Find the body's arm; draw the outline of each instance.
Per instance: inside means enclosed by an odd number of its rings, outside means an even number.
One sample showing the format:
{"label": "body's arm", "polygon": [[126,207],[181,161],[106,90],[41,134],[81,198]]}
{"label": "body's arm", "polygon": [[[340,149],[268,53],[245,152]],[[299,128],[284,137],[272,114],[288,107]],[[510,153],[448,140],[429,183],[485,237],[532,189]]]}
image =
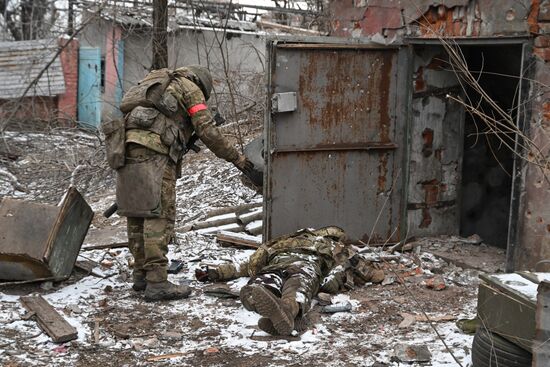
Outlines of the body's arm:
{"label": "body's arm", "polygon": [[227,281],[241,277],[254,276],[267,264],[268,253],[264,244],[254,252],[247,261],[242,262],[238,264],[230,263],[215,265],[209,265],[195,270],[195,274],[198,281]]}
{"label": "body's arm", "polygon": [[214,281],[226,281],[235,279],[240,277],[244,277],[248,276],[247,270],[248,266],[247,262],[238,264],[228,263],[229,264],[209,265],[207,271],[209,280]]}
{"label": "body's arm", "polygon": [[322,281],[320,287],[320,291],[323,292],[333,294],[337,293],[344,286],[346,278],[346,269],[344,265],[339,265],[334,267]]}

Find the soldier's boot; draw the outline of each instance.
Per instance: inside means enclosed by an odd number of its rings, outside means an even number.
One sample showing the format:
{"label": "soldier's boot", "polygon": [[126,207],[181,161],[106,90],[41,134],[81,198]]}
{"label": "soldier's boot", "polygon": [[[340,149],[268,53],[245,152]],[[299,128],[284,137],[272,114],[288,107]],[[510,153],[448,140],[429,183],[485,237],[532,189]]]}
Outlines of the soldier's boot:
{"label": "soldier's boot", "polygon": [[253,289],[259,285],[244,285],[246,286],[242,287],[239,294],[241,302],[243,305],[248,311],[257,312],[252,294]]}
{"label": "soldier's boot", "polygon": [[[274,335],[279,335],[278,331],[274,327],[272,322],[269,318],[261,317],[258,322],[258,327],[263,331],[269,334]],[[305,317],[297,317],[294,321],[294,329],[299,333],[306,331],[308,327],[309,320]]]}
{"label": "soldier's boot", "polygon": [[188,298],[191,293],[191,288],[186,285],[177,285],[172,283],[168,281],[158,282],[152,282],[148,281],[146,287],[144,296],[147,301],[171,300]]}
{"label": "soldier's boot", "polygon": [[265,288],[260,286],[261,287],[254,287],[252,291],[252,296],[256,310],[259,314],[265,318],[268,318],[279,335],[290,335],[294,329],[294,320],[299,311],[299,304],[293,299],[288,298],[284,299],[278,298]]}
{"label": "soldier's boot", "polygon": [[133,283],[132,287],[134,291],[139,291],[137,292],[145,291],[147,284],[146,279],[146,275],[145,271],[139,270],[134,270],[133,275],[132,273]]}

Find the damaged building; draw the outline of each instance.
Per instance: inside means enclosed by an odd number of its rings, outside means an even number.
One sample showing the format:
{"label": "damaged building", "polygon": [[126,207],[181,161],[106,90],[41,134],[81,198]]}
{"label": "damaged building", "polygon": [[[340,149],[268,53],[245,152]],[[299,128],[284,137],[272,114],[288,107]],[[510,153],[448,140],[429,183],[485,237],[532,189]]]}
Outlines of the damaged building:
{"label": "damaged building", "polygon": [[268,43],[270,111],[267,115],[265,140],[269,154],[266,158],[268,178],[264,192],[266,209],[265,235],[270,238],[297,228],[338,223],[367,243],[394,242],[415,236],[479,234],[486,243],[507,249],[507,270],[532,269],[550,254],[550,214],[548,207],[548,147],[550,92],[548,88],[550,49],[550,2],[535,0],[512,1],[468,0],[433,1],[348,0],[330,2],[331,38],[278,39]]}

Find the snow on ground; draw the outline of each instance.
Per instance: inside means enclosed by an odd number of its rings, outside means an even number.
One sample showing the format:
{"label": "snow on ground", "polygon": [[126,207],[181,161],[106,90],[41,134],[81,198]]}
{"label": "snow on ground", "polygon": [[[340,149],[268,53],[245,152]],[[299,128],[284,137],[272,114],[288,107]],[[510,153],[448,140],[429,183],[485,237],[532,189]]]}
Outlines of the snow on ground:
{"label": "snow on ground", "polygon": [[[431,316],[453,315],[459,318],[475,316],[476,274],[449,265],[426,253],[414,258],[408,255],[387,265],[389,275],[394,271],[405,278],[405,284],[367,285],[333,297],[333,303],[350,301],[354,309],[348,313],[322,314],[316,302],[311,313],[311,327],[303,334],[285,338],[276,338],[262,332],[256,326],[259,316],[244,309],[238,300],[211,297],[201,291],[209,285],[194,281],[194,269],[202,264],[245,260],[254,251],[220,247],[212,236],[192,232],[177,234],[177,243],[170,246],[170,259],[184,260],[186,267],[178,274],[169,276],[173,282],[192,285],[194,292],[188,300],[152,303],[145,302],[140,294],[131,290],[131,256],[125,248],[106,250],[82,251],[79,260],[94,263],[93,273],[102,277],[77,273],[64,283],[0,288],[0,366],[126,366],[157,365],[198,366],[374,366],[402,366],[392,357],[394,348],[403,343],[428,346],[432,356],[431,366],[456,366],[452,356],[427,323],[418,321],[409,327],[400,329],[401,313],[421,314],[422,309]],[[177,229],[192,220],[202,219],[210,209],[262,200],[256,193],[242,186],[238,172],[231,165],[217,159],[208,151],[186,157],[182,179],[178,181]],[[47,335],[41,333],[35,321],[22,319],[25,313],[19,302],[19,296],[25,294],[42,294],[78,331],[78,339],[61,345],[53,343]],[[99,215],[114,201],[114,190],[110,188],[93,192],[87,198],[97,214],[83,246],[121,242],[125,241],[125,219],[115,216],[107,220]],[[464,366],[468,365],[472,336],[463,334],[452,321],[434,323],[451,351]],[[432,272],[442,274],[448,287],[440,292],[425,288],[424,279],[433,276]],[[237,290],[247,283],[245,278],[229,282],[231,289]],[[147,362],[150,357],[177,353],[171,358],[155,362]],[[28,196],[40,197],[41,193],[33,193]]]}

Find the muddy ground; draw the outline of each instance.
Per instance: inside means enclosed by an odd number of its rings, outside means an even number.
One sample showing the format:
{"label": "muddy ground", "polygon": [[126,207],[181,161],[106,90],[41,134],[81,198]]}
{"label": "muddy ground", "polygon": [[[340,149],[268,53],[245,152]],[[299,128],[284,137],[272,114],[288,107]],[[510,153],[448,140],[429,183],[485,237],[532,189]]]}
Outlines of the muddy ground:
{"label": "muddy ground", "polygon": [[[473,268],[499,270],[504,265],[504,251],[451,236],[420,240],[412,251],[403,253],[395,260],[381,261],[386,277],[382,285],[368,284],[333,297],[332,303],[351,302],[352,311],[325,315],[316,301],[309,318],[310,327],[303,333],[287,338],[272,337],[257,329],[258,315],[245,310],[238,299],[211,297],[202,291],[207,285],[194,281],[194,269],[202,263],[243,260],[253,251],[219,246],[214,237],[180,230],[190,221],[202,219],[211,209],[262,200],[258,194],[242,186],[238,171],[204,149],[201,153],[186,157],[184,176],[178,183],[177,243],[170,246],[169,258],[183,260],[186,267],[178,274],[169,276],[173,282],[191,284],[195,291],[188,300],[152,303],[145,302],[140,294],[131,290],[130,276],[132,259],[126,248],[82,251],[78,260],[92,268],[92,275],[78,270],[66,282],[0,287],[0,364],[4,366],[143,366],[147,365],[210,366],[403,366],[393,351],[400,345],[426,346],[431,354],[430,361],[420,365],[437,366],[469,365],[472,336],[464,333],[456,326],[457,319],[474,317],[479,270],[469,268],[468,260],[459,262],[459,266],[449,262],[455,257],[464,260],[463,254],[474,260]],[[39,148],[21,135],[13,135],[17,158],[0,160],[0,168],[14,176],[1,182],[2,195],[55,203],[71,180],[84,194],[96,213],[94,220],[83,246],[125,242],[125,220],[116,216],[106,220],[100,214],[114,200],[113,177],[98,164],[74,173],[74,169],[83,163],[76,158],[73,166],[65,167],[58,160],[63,151],[74,150],[75,137],[57,134],[52,137],[38,136],[36,140],[52,139],[60,150],[49,154],[43,167],[54,167],[60,171],[40,169],[48,174],[33,174],[40,159]],[[56,345],[39,328],[34,320],[23,320],[24,312],[18,297],[25,294],[42,294],[78,331],[78,340]],[[78,157],[96,164],[99,143],[91,136],[87,139],[78,138]],[[228,283],[235,292],[246,283],[246,278]],[[429,288],[435,279],[444,281],[444,290]],[[421,318],[424,314],[435,320],[432,325]],[[373,248],[371,252],[375,258],[381,249]]]}

